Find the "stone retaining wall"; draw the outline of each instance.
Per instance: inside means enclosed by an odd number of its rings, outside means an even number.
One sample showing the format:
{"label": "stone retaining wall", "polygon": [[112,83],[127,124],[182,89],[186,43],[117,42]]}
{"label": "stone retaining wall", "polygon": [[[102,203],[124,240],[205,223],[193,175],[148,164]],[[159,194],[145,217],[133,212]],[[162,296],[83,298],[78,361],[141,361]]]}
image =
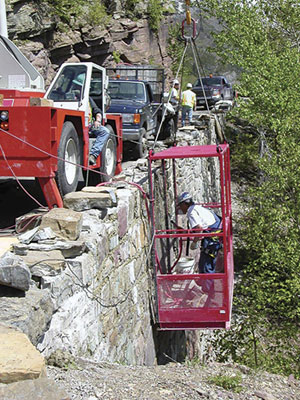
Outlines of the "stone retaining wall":
{"label": "stone retaining wall", "polygon": [[[149,256],[150,230],[144,199],[140,190],[128,182],[138,182],[148,193],[147,160],[138,160],[131,169],[124,170],[123,182],[116,182],[110,187],[93,188],[67,195],[64,200],[65,208],[61,210],[54,210],[43,216],[41,227],[20,236],[20,243],[14,246],[14,254],[8,253],[5,257],[15,257],[15,264],[26,263],[31,273],[29,290],[19,291],[13,298],[10,292],[0,298],[1,309],[5,309],[1,321],[7,325],[20,328],[46,357],[60,349],[78,355],[88,356],[98,361],[118,362],[133,365],[152,365],[163,360],[160,351],[165,352],[174,359],[180,359],[203,351],[203,343],[198,341],[199,333],[171,332],[158,332],[152,327],[150,307],[151,291],[151,261]],[[179,190],[189,190],[194,194],[199,193],[203,197],[196,200],[215,200],[216,166],[211,160],[183,160],[177,172]],[[205,144],[216,141],[212,122],[209,129],[195,130],[178,135],[179,145]],[[156,170],[157,184],[161,185],[160,170]],[[29,261],[30,254],[38,257]],[[161,209],[160,215],[163,222],[164,215]]]}

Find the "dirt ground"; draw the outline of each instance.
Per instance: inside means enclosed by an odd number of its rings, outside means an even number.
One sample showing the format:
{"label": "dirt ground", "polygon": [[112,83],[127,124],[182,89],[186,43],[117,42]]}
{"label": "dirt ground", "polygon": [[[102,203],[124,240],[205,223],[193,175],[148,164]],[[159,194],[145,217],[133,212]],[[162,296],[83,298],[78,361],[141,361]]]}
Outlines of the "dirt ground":
{"label": "dirt ground", "polygon": [[72,400],[130,400],[135,399],[148,400],[169,399],[167,400],[184,399],[191,400],[195,399],[224,400],[300,400],[300,382],[292,376],[288,378],[259,371],[255,371],[243,366],[214,363],[205,366],[199,365],[171,363],[166,365],[149,367],[143,366],[128,366],[105,363],[97,363],[77,358],[67,370],[51,366],[46,367],[48,377],[55,380],[59,387],[65,390]]}

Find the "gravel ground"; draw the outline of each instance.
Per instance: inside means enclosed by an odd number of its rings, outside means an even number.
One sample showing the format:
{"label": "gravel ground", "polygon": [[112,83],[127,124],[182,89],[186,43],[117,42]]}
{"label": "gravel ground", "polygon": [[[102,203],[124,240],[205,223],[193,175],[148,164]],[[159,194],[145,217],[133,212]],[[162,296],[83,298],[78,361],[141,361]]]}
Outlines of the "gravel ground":
{"label": "gravel ground", "polygon": [[[213,363],[206,366],[171,363],[166,365],[149,367],[143,366],[127,366],[116,364],[98,363],[88,360],[78,359],[72,363],[72,367],[67,370],[52,366],[47,367],[48,378],[54,379],[59,387],[65,390],[72,400],[130,400],[134,399],[149,400],[165,399],[172,400],[179,399],[240,400],[300,400],[300,382],[292,377],[285,377],[252,370],[243,366]],[[230,389],[226,390],[222,387],[210,382],[210,378],[222,379],[217,376],[228,377],[236,383],[239,378],[240,380],[236,390]]]}

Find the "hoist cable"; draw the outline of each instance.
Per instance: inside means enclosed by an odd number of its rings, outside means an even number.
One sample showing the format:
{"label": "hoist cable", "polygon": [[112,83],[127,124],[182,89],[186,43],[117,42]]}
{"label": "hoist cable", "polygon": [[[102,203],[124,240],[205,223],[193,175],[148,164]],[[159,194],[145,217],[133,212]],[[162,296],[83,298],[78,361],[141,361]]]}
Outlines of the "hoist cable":
{"label": "hoist cable", "polygon": [[[157,132],[156,135],[154,143],[152,147],[153,151],[156,145],[161,128],[164,121],[165,116],[167,108],[165,106],[164,109],[160,124]],[[186,41],[184,50],[180,61],[179,66],[176,73],[175,80],[179,78],[178,77],[184,59],[188,44],[188,42]],[[172,92],[172,90],[171,90],[168,97],[167,104],[169,103],[171,98]],[[173,84],[172,87],[173,89]]]}
{"label": "hoist cable", "polygon": [[194,57],[194,58],[196,65],[198,75],[201,86],[203,93],[206,105],[206,107],[210,116],[211,116],[211,112],[209,108],[207,99],[201,76],[198,64],[197,59],[195,52],[194,46],[195,46],[194,42],[190,41],[191,43],[192,50]]}
{"label": "hoist cable", "polygon": [[197,57],[201,70],[203,76],[207,75],[206,74],[203,66],[201,62],[200,54],[199,53],[194,39],[192,37],[192,40],[194,47]]}

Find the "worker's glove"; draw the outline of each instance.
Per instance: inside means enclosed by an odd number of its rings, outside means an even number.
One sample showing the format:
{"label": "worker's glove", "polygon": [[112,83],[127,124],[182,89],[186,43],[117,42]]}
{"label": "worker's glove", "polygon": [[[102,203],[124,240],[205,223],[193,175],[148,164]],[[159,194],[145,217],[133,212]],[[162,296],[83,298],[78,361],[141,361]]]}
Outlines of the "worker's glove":
{"label": "worker's glove", "polygon": [[190,249],[193,250],[197,249],[199,245],[199,242],[195,242],[193,241],[190,246]]}

